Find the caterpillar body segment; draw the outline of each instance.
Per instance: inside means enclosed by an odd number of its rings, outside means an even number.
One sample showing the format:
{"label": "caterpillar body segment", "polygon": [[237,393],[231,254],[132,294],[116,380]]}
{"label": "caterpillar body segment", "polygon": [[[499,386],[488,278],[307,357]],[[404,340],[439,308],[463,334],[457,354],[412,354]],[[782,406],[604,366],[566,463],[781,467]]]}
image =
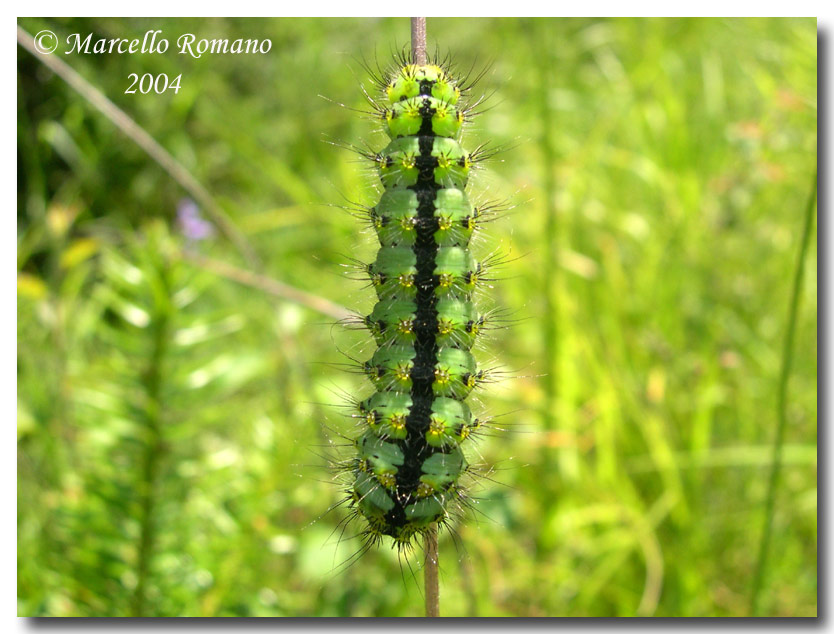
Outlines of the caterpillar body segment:
{"label": "caterpillar body segment", "polygon": [[421,129],[427,114],[429,112],[431,130],[436,136],[445,137],[456,137],[459,133],[464,120],[464,113],[451,103],[434,97],[427,97],[418,96],[399,101],[384,110],[384,114],[387,130],[391,138],[417,135]]}
{"label": "caterpillar body segment", "polygon": [[[380,300],[391,298],[415,298],[417,290],[416,285],[417,261],[413,246],[392,246],[380,249],[376,261],[367,267],[367,272]],[[476,286],[483,267],[473,259],[468,249],[456,247],[438,247],[433,275],[437,284],[436,291],[438,296],[456,293],[463,295],[472,292]]]}
{"label": "caterpillar body segment", "polygon": [[376,392],[359,403],[357,417],[363,429],[355,442],[350,498],[354,511],[367,521],[366,536],[372,542],[389,535],[399,547],[406,547],[435,522],[444,523],[459,509],[464,496],[461,478],[469,469],[462,446],[483,423],[474,417],[464,399],[485,379],[471,351],[486,321],[471,301],[484,269],[468,250],[471,240],[485,213],[474,207],[465,191],[471,169],[479,155],[466,152],[458,139],[467,109],[461,102],[461,88],[445,67],[436,64],[418,65],[405,61],[391,76],[383,88],[385,104],[373,103],[391,140],[384,149],[368,156],[375,162],[384,191],[376,205],[366,211],[381,246],[374,261],[366,267],[379,301],[363,320],[378,348],[361,367]]}
{"label": "caterpillar body segment", "polygon": [[473,207],[464,191],[456,188],[445,188],[435,192],[433,217],[429,219],[419,217],[417,211],[419,204],[417,193],[412,189],[394,189],[385,191],[376,207],[372,208],[369,213],[370,220],[382,247],[397,246],[413,247],[416,237],[416,229],[418,225],[436,226],[434,237],[439,247],[455,246],[464,248],[468,246],[481,215],[478,209]]}
{"label": "caterpillar body segment", "polygon": [[375,157],[383,186],[387,189],[415,188],[419,179],[422,186],[437,185],[441,187],[463,189],[467,182],[472,163],[472,159],[454,139],[441,137],[420,135],[413,137],[403,137],[395,139]]}
{"label": "caterpillar body segment", "polygon": [[415,353],[413,347],[391,346],[378,349],[371,359],[363,365],[365,373],[378,390],[385,392],[395,392],[410,393],[413,384],[411,378],[432,379],[433,392],[436,396],[465,399],[472,390],[484,378],[484,373],[478,370],[475,359],[469,351],[451,347],[444,347],[438,351],[437,362],[434,368],[423,368],[423,375],[415,365]]}
{"label": "caterpillar body segment", "polygon": [[418,332],[426,337],[434,333],[438,345],[471,349],[486,321],[485,317],[480,314],[469,299],[463,300],[448,296],[438,298],[433,307],[436,311],[431,320],[424,314],[418,314],[416,297],[412,300],[389,299],[378,301],[371,314],[365,317],[364,322],[374,337],[378,346],[382,347],[392,345],[409,345],[415,342]]}

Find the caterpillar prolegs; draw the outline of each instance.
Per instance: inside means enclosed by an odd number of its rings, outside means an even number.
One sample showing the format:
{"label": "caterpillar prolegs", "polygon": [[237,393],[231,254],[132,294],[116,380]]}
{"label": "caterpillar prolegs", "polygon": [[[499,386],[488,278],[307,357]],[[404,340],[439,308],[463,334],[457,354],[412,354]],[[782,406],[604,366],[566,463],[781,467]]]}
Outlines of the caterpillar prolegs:
{"label": "caterpillar prolegs", "polygon": [[355,456],[344,465],[349,474],[349,505],[367,524],[364,534],[370,543],[389,535],[401,549],[435,523],[445,524],[466,499],[461,478],[469,468],[462,446],[485,423],[473,415],[465,399],[485,377],[470,350],[487,322],[473,303],[473,294],[483,278],[484,268],[470,253],[470,240],[490,208],[474,207],[465,190],[473,164],[485,156],[482,151],[466,152],[459,142],[462,125],[472,110],[465,102],[469,86],[455,79],[447,63],[436,61],[419,66],[403,55],[392,73],[375,78],[383,98],[369,98],[391,141],[380,152],[364,154],[376,164],[384,190],[378,203],[366,213],[380,243],[375,262],[364,266],[378,300],[371,313],[361,320],[375,338],[376,351],[361,367],[377,391],[357,404],[362,430],[354,442]]}

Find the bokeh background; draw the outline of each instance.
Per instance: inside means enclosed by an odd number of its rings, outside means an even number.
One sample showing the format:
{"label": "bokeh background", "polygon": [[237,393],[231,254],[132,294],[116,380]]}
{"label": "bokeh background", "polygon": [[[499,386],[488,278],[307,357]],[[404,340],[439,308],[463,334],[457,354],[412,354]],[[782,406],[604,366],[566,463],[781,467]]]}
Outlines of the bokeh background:
{"label": "bokeh background", "polygon": [[[353,427],[345,403],[371,389],[345,363],[371,354],[367,335],[333,326],[344,307],[367,312],[374,295],[343,266],[351,258],[372,258],[374,242],[360,221],[336,207],[348,200],[372,205],[376,195],[373,172],[341,144],[382,147],[378,124],[338,104],[367,110],[359,85],[372,89],[361,60],[384,65],[409,39],[408,19],[19,19],[29,33],[135,38],[158,28],[173,46],[163,55],[56,55],[121,108],[177,160],[182,172],[146,152],[39,59],[18,46],[18,587],[20,616],[393,616],[422,614],[419,554],[405,561],[386,545],[354,562],[356,526],[340,532],[342,490],[327,465]],[[485,476],[472,482],[477,510],[441,538],[441,611],[448,616],[746,616],[758,582],[758,614],[788,616],[817,614],[816,233],[806,257],[787,403],[782,472],[770,512],[766,504],[778,413],[777,396],[786,325],[806,206],[816,170],[816,21],[812,19],[435,19],[428,20],[430,46],[451,54],[460,68],[488,69],[475,90],[492,96],[464,136],[468,148],[485,141],[504,149],[471,183],[477,199],[507,199],[516,207],[491,225],[476,250],[506,254],[499,280],[481,303],[508,310],[512,327],[492,332],[481,360],[505,368],[507,378],[479,394],[477,410],[495,416],[496,429],[470,454]],[[181,32],[207,37],[272,39],[267,55],[183,56],[172,49]],[[180,94],[125,95],[131,72],[182,76]],[[758,546],[767,515],[774,530],[767,565],[760,570]]]}

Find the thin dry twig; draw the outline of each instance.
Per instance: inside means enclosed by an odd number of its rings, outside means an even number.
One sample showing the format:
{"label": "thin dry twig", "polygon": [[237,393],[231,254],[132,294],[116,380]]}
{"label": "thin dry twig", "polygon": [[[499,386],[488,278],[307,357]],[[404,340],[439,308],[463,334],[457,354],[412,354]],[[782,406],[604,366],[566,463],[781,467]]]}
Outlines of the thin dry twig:
{"label": "thin dry twig", "polygon": [[182,257],[198,266],[202,269],[220,276],[250,287],[256,288],[269,294],[309,308],[321,314],[340,320],[355,316],[352,312],[340,305],[324,298],[301,290],[273,278],[235,267],[223,261],[212,259],[192,251],[181,251]]}
{"label": "thin dry twig", "polygon": [[220,206],[192,174],[128,115],[61,59],[53,55],[40,53],[35,49],[33,37],[18,25],[17,32],[18,43],[68,84],[141,148],[193,197],[240,252],[250,266],[260,270],[260,260],[254,250]]}
{"label": "thin dry twig", "polygon": [[[211,195],[194,176],[128,115],[67,64],[54,56],[38,53],[34,46],[32,36],[18,25],[17,40],[20,45],[67,83],[141,148],[195,199],[238,250],[250,266],[257,270],[261,268],[260,260],[252,247]],[[324,298],[296,288],[278,280],[237,268],[231,265],[191,253],[188,258],[214,273],[306,307],[336,319],[343,319],[353,315],[347,309]]]}

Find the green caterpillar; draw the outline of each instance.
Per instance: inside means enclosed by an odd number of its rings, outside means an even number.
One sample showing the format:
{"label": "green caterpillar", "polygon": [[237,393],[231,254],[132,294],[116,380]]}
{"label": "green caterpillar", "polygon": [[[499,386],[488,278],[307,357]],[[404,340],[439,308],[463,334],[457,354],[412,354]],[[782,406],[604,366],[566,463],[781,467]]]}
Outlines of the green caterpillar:
{"label": "green caterpillar", "polygon": [[404,54],[388,78],[374,77],[384,95],[381,103],[370,99],[391,141],[378,153],[364,154],[375,162],[384,191],[377,205],[365,211],[381,245],[374,262],[363,267],[379,301],[361,323],[371,332],[378,349],[361,367],[377,392],[356,404],[362,431],[353,444],[356,454],[342,466],[349,474],[348,501],[355,514],[365,519],[364,536],[372,544],[389,535],[400,548],[407,548],[434,523],[445,524],[466,501],[461,478],[470,468],[461,447],[486,422],[474,417],[464,399],[486,378],[470,351],[488,321],[473,304],[473,294],[484,279],[485,266],[474,259],[468,248],[474,232],[493,208],[473,206],[465,190],[473,165],[487,156],[480,150],[466,152],[458,141],[462,126],[472,109],[464,105],[462,97],[470,87],[457,82],[446,63],[414,64]]}

